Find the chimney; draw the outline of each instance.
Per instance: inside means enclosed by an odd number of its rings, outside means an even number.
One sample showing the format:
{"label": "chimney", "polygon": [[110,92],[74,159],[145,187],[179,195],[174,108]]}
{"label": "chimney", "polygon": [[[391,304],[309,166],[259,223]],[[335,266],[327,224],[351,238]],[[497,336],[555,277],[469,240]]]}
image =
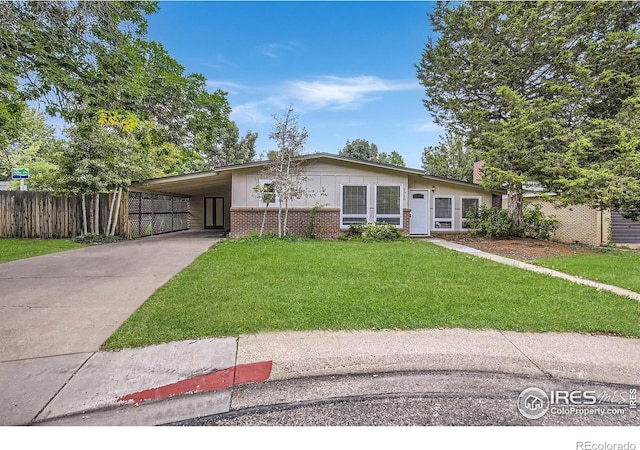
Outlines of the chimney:
{"label": "chimney", "polygon": [[473,183],[475,184],[479,184],[482,179],[482,168],[483,170],[485,164],[484,161],[478,161],[473,164]]}

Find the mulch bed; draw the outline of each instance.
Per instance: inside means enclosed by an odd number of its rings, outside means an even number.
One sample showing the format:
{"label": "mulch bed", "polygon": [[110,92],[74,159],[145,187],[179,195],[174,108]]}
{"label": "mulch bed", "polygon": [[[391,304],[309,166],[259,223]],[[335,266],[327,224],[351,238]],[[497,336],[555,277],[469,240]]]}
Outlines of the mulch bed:
{"label": "mulch bed", "polygon": [[597,253],[601,251],[597,248],[578,244],[570,244],[526,238],[508,237],[510,238],[491,238],[483,236],[464,234],[452,234],[433,236],[440,238],[480,250],[506,257],[526,261],[556,256],[564,256],[588,253]]}

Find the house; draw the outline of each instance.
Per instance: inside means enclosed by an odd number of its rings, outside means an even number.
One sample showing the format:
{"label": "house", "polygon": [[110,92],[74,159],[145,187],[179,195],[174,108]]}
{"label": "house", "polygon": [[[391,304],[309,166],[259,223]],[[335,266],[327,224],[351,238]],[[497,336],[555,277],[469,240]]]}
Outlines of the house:
{"label": "house", "polygon": [[[463,219],[467,211],[477,209],[481,205],[501,207],[503,191],[491,191],[471,183],[427,175],[424,170],[407,168],[324,153],[318,153],[300,157],[308,189],[326,194],[298,200],[289,206],[288,232],[299,235],[309,234],[312,209],[318,206],[315,219],[316,236],[324,238],[335,238],[348,229],[350,225],[366,222],[382,221],[395,225],[408,235],[432,235],[437,233],[466,231]],[[255,191],[268,191],[271,180],[265,178],[264,171],[267,160],[217,168],[211,171],[153,179],[134,183],[130,191],[189,197],[188,229],[217,229],[229,232],[231,237],[242,237],[260,229],[265,209],[267,209],[266,229],[276,231],[278,202],[270,202],[267,207],[265,194],[259,195]]]}

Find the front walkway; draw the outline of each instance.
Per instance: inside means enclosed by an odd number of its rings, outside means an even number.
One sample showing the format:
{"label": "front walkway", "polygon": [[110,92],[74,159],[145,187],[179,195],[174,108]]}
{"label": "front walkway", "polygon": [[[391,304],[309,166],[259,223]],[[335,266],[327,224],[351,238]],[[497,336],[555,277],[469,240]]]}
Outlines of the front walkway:
{"label": "front walkway", "polygon": [[473,248],[441,239],[433,238],[428,240],[436,245],[456,251],[470,254],[504,264],[542,274],[564,279],[575,283],[593,287],[599,290],[607,291],[619,295],[628,297],[640,302],[640,294],[620,287],[597,282],[550,269],[489,253]]}
{"label": "front walkway", "polygon": [[85,352],[94,352],[149,296],[218,240],[211,233],[184,231],[134,240],[93,246],[0,264],[0,361],[4,361]]}

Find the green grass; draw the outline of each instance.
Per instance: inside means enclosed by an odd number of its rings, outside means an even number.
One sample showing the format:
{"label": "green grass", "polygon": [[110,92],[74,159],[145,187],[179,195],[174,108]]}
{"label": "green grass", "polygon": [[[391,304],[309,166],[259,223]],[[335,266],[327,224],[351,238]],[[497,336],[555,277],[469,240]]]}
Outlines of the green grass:
{"label": "green grass", "polygon": [[63,239],[8,239],[2,238],[0,241],[0,263],[52,253],[73,249],[84,247],[85,245],[73,242],[74,241]]}
{"label": "green grass", "polygon": [[535,264],[596,281],[621,287],[640,293],[640,253],[636,252],[618,251],[609,250],[601,253],[589,254],[582,254],[573,256],[546,258],[534,261]]}
{"label": "green grass", "polygon": [[152,295],[102,347],[110,349],[201,337],[224,336],[280,330],[401,329],[452,327],[528,331],[569,331],[640,336],[640,303],[563,280],[533,273],[441,248],[427,242],[407,240],[379,243],[332,241],[311,241],[293,242],[254,239],[225,241],[213,247]]}

